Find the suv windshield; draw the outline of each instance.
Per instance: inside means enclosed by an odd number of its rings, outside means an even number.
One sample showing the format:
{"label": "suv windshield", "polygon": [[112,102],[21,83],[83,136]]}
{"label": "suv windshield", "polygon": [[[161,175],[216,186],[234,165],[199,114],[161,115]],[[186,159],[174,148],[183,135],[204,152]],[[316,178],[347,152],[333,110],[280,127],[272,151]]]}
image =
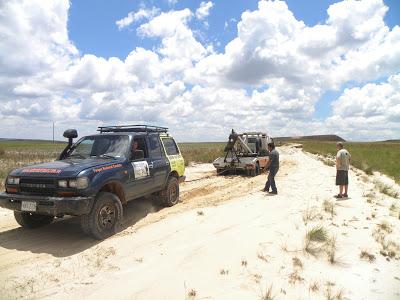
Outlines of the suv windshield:
{"label": "suv windshield", "polygon": [[100,135],[102,136],[91,136],[85,137],[72,147],[73,151],[68,154],[67,158],[80,158],[84,159],[90,157],[116,158],[126,157],[127,151],[129,147],[129,140],[128,136]]}

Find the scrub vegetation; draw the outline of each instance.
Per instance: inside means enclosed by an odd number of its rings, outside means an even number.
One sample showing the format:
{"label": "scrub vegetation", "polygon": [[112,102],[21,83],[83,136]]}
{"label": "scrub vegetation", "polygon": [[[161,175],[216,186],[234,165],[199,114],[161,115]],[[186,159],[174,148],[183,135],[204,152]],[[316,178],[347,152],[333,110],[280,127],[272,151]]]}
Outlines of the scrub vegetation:
{"label": "scrub vegetation", "polygon": [[30,141],[25,140],[21,141],[17,140],[13,141],[1,140],[0,143],[0,190],[4,190],[4,184],[7,174],[12,170],[16,168],[28,165],[47,161],[54,160],[67,144],[62,142],[38,141],[34,140]]}
{"label": "scrub vegetation", "polygon": [[[400,142],[394,141],[396,142],[345,142],[344,144],[345,148],[349,151],[352,156],[351,164],[355,167],[364,171],[368,174],[372,174],[373,171],[378,171],[394,178],[397,183],[400,183],[400,164],[398,163],[400,160]],[[329,157],[336,155],[336,142],[318,141],[292,141],[290,142],[302,143],[304,150],[311,153],[323,155]]]}

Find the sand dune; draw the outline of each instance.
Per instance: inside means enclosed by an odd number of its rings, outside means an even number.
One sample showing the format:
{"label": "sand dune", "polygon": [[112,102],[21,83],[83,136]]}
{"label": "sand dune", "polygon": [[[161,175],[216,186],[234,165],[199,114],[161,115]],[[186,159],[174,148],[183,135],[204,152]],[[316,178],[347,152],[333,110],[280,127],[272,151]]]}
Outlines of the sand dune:
{"label": "sand dune", "polygon": [[[216,176],[211,164],[195,165],[187,169],[187,182],[181,186],[181,203],[173,207],[161,209],[148,199],[132,202],[125,209],[123,230],[118,234],[102,242],[94,241],[81,234],[77,218],[62,219],[44,228],[31,231],[18,228],[10,211],[0,209],[0,287],[3,299],[26,298],[82,298],[99,299],[112,297],[118,299],[260,299],[268,290],[278,299],[335,299],[400,299],[400,201],[379,192],[375,186],[378,175],[368,176],[356,169],[350,172],[350,199],[336,201],[332,196],[337,192],[334,183],[335,169],[325,165],[314,156],[295,148],[281,147],[282,166],[277,177],[279,196],[267,196],[261,190],[266,179],[265,174],[253,178],[236,176]],[[307,241],[306,233],[317,226],[326,230],[326,241]],[[384,179],[386,183],[395,184]]]}

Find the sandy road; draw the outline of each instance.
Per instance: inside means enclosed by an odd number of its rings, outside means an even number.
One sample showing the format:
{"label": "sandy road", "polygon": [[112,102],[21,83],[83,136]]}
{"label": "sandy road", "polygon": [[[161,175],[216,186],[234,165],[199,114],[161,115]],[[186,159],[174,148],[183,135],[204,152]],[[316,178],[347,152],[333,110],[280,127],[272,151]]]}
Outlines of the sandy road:
{"label": "sandy road", "polygon": [[[266,174],[254,178],[235,176],[214,176],[212,165],[202,164],[188,168],[187,175],[189,181],[181,186],[181,203],[173,207],[161,209],[148,200],[135,201],[127,205],[124,212],[124,230],[103,242],[94,241],[81,233],[78,220],[74,218],[63,219],[38,230],[25,230],[18,227],[10,211],[0,210],[0,288],[3,292],[1,298],[63,298],[80,297],[97,299],[114,297],[120,299],[186,299],[193,288],[194,299],[257,299],[268,284],[273,284],[274,294],[285,298],[325,298],[328,290],[353,299],[395,299],[400,297],[400,263],[396,256],[389,259],[380,254],[381,246],[372,235],[382,220],[389,222],[391,231],[387,236],[388,241],[400,241],[400,222],[389,208],[394,200],[373,191],[373,183],[359,171],[351,172],[351,199],[335,203],[335,214],[330,216],[321,209],[324,199],[331,199],[335,190],[333,184],[334,169],[297,149],[284,147],[281,151],[282,166],[277,179],[280,195],[268,198],[261,190],[266,179]],[[302,250],[305,231],[313,225],[324,225],[337,240],[337,263],[329,264],[323,254],[319,258],[308,255]],[[360,252],[364,248],[377,258],[371,263],[359,259]],[[310,208],[318,218],[304,222],[304,211]],[[291,266],[295,256],[301,260],[303,265],[299,270]],[[375,193],[372,202],[367,202],[365,195]],[[310,286],[318,286],[314,291],[310,292]]]}

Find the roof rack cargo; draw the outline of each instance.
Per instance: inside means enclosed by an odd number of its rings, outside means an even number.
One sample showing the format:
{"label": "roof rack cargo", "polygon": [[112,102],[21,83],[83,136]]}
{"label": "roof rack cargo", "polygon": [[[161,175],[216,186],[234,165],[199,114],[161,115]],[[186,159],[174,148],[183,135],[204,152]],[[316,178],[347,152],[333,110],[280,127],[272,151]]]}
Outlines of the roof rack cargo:
{"label": "roof rack cargo", "polygon": [[112,132],[144,132],[148,133],[152,132],[163,133],[167,133],[168,129],[169,128],[156,126],[146,125],[119,125],[117,126],[99,126],[97,130],[101,133]]}

